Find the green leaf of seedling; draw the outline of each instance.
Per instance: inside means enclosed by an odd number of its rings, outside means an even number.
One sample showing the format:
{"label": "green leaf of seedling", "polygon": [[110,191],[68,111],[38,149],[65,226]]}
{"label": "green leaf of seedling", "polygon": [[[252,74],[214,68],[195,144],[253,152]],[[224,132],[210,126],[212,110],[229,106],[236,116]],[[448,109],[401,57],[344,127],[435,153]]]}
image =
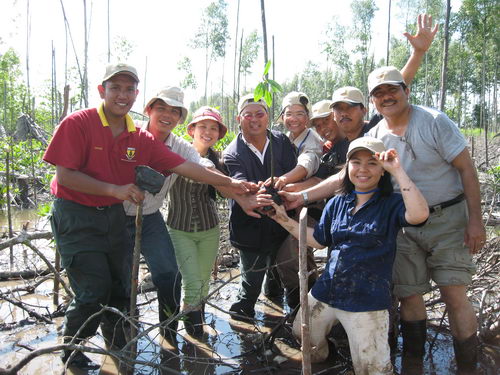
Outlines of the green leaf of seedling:
{"label": "green leaf of seedling", "polygon": [[254,91],[254,101],[256,102],[258,101],[264,96],[265,92],[265,88],[263,83],[261,81],[256,87]]}
{"label": "green leaf of seedling", "polygon": [[263,75],[266,76],[269,72],[271,64],[271,60],[268,60],[265,67]]}
{"label": "green leaf of seedling", "polygon": [[274,93],[278,93],[283,91],[282,87],[275,81],[271,79],[268,79],[268,82],[271,87],[272,92]]}
{"label": "green leaf of seedling", "polygon": [[272,94],[268,91],[266,91],[264,95],[264,100],[269,108],[270,107],[272,106]]}

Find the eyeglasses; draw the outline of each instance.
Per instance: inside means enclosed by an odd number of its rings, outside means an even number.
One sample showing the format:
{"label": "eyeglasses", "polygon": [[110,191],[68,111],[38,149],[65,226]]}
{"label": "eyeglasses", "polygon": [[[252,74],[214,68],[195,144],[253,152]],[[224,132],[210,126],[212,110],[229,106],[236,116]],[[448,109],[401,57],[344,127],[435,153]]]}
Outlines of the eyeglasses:
{"label": "eyeglasses", "polygon": [[400,142],[401,141],[405,143],[405,151],[410,154],[413,161],[417,160],[416,159],[416,155],[411,145],[407,139],[404,136],[400,138]]}
{"label": "eyeglasses", "polygon": [[301,119],[306,117],[307,115],[308,114],[304,111],[300,111],[298,112],[285,112],[284,114],[284,118],[290,118],[294,117],[297,118],[301,118]]}
{"label": "eyeglasses", "polygon": [[246,120],[250,120],[254,118],[258,119],[262,119],[266,114],[265,112],[259,112],[261,111],[254,113],[247,112],[242,114],[241,116]]}

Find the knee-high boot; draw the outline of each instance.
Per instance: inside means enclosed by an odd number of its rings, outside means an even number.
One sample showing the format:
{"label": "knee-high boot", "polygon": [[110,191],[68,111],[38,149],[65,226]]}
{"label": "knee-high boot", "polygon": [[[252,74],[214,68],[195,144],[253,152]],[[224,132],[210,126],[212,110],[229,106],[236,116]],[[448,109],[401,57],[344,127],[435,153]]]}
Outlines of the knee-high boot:
{"label": "knee-high boot", "polygon": [[457,373],[460,375],[469,375],[476,374],[477,365],[478,359],[478,339],[476,334],[474,334],[463,341],[459,341],[455,338],[453,338],[453,343],[455,355],[457,366]]}
{"label": "knee-high boot", "polygon": [[403,341],[402,375],[421,375],[423,372],[423,358],[425,353],[426,331],[426,320],[412,321],[407,321],[401,320],[401,330]]}

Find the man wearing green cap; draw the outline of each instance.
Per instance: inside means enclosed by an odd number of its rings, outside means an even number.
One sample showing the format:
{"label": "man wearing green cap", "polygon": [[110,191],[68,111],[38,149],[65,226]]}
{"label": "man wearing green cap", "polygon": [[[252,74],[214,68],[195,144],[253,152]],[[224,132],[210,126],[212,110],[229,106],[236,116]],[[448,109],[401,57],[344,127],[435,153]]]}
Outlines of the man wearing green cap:
{"label": "man wearing green cap", "polygon": [[[137,85],[139,81],[136,69],[128,64],[112,64],[107,67],[101,84],[97,88],[104,103],[98,108],[80,110],[66,117],[58,126],[44,156],[44,160],[56,166],[56,174],[51,184],[51,191],[56,197],[53,205],[51,223],[58,250],[75,296],[65,314],[64,341],[76,343],[95,334],[98,326],[102,321],[102,330],[107,344],[120,348],[125,344],[123,327],[118,321],[118,315],[108,311],[92,319],[89,317],[101,310],[103,304],[125,311],[129,308],[130,257],[125,215],[122,202],[127,200],[136,204],[144,199],[144,194],[135,184],[135,165],[147,165],[166,174],[171,171],[212,184],[231,186],[237,191],[248,192],[247,184],[219,175],[188,161],[169,150],[149,133],[136,128],[128,113],[138,94]],[[65,350],[62,359],[66,364],[83,369],[94,369],[99,367],[82,353]]]}

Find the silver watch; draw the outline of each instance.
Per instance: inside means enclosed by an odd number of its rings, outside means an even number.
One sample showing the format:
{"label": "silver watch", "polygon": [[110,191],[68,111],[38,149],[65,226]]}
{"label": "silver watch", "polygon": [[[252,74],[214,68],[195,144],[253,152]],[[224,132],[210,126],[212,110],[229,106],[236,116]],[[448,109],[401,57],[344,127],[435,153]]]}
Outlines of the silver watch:
{"label": "silver watch", "polygon": [[304,205],[308,205],[309,203],[308,194],[309,193],[305,192],[300,193],[302,194],[303,200]]}

